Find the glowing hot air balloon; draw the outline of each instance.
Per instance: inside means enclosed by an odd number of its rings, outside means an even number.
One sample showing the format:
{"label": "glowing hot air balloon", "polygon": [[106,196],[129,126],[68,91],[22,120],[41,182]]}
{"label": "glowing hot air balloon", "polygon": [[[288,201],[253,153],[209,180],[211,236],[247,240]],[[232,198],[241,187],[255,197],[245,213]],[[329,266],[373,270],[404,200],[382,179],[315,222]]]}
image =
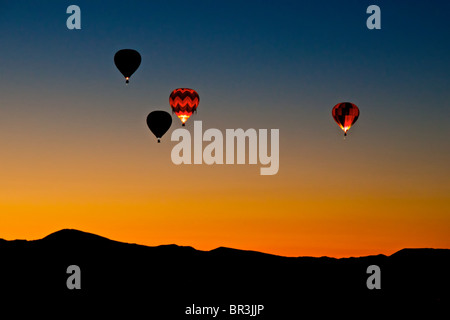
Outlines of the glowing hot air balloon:
{"label": "glowing hot air balloon", "polygon": [[181,121],[183,126],[185,126],[185,123],[197,108],[199,104],[199,96],[195,90],[186,88],[179,88],[172,91],[169,98],[169,102],[173,112],[176,114]]}
{"label": "glowing hot air balloon", "polygon": [[360,113],[358,107],[352,103],[348,102],[344,102],[342,103],[336,104],[332,110],[332,116],[336,122],[344,132],[344,136],[346,136],[348,131],[352,125],[356,122],[358,118]]}
{"label": "glowing hot air balloon", "polygon": [[141,57],[139,53],[135,50],[131,49],[122,49],[117,52],[114,57],[114,62],[116,66],[125,78],[127,84],[129,83],[129,79],[133,73],[137,70],[141,63]]}
{"label": "glowing hot air balloon", "polygon": [[161,138],[169,129],[172,123],[172,117],[168,112],[164,111],[157,110],[150,113],[147,117],[147,124],[152,133],[157,137],[159,144]]}

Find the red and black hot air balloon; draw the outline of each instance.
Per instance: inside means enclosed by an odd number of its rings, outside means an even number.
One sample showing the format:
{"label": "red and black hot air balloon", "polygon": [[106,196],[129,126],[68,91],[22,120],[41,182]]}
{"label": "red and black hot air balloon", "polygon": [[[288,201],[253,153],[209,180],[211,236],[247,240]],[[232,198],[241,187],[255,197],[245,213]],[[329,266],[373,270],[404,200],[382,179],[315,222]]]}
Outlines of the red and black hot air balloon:
{"label": "red and black hot air balloon", "polygon": [[344,132],[344,136],[346,136],[348,131],[352,125],[356,122],[358,118],[360,113],[358,108],[355,104],[348,102],[344,102],[342,103],[336,104],[332,110],[332,116],[336,122]]}
{"label": "red and black hot air balloon", "polygon": [[197,108],[199,104],[199,95],[195,90],[187,88],[179,88],[172,91],[169,98],[169,102],[173,112],[176,114],[181,121],[183,126],[185,126],[185,123]]}

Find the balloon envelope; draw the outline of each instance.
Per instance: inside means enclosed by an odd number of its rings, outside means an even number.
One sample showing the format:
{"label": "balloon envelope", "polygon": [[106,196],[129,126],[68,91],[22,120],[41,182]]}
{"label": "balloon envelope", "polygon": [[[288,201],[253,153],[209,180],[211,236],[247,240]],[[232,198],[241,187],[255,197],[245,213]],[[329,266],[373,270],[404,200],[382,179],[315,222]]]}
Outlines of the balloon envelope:
{"label": "balloon envelope", "polygon": [[123,49],[116,52],[114,58],[114,62],[116,66],[126,79],[126,83],[128,83],[131,76],[138,68],[141,62],[141,56],[136,50],[130,49]]}
{"label": "balloon envelope", "polygon": [[358,119],[360,113],[358,107],[352,103],[348,102],[343,102],[343,103],[336,104],[332,110],[332,116],[336,122],[344,132],[344,136],[346,136],[347,132],[350,128]]}
{"label": "balloon envelope", "polygon": [[172,91],[169,98],[169,102],[171,107],[173,111],[178,117],[181,121],[184,127],[185,123],[197,108],[199,104],[199,95],[195,90],[187,88],[179,88]]}
{"label": "balloon envelope", "polygon": [[147,124],[152,133],[158,138],[158,142],[160,142],[160,138],[168,131],[172,123],[172,117],[169,113],[165,111],[158,110],[150,113],[147,117]]}

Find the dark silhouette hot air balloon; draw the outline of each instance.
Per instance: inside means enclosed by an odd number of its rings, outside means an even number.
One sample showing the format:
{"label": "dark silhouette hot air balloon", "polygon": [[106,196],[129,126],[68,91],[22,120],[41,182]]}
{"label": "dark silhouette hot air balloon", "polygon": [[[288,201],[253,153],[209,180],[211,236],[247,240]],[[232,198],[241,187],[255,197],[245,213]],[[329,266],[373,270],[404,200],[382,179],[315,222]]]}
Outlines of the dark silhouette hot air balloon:
{"label": "dark silhouette hot air balloon", "polygon": [[169,98],[169,102],[173,112],[176,114],[181,121],[183,126],[185,126],[185,123],[197,108],[199,104],[199,96],[195,90],[186,88],[179,88],[172,91]]}
{"label": "dark silhouette hot air balloon", "polygon": [[130,49],[122,49],[117,52],[114,57],[114,62],[116,66],[126,79],[126,83],[129,84],[129,79],[133,73],[137,70],[140,65],[141,61],[141,56],[136,50]]}
{"label": "dark silhouette hot air balloon", "polygon": [[163,135],[168,131],[172,123],[172,117],[169,113],[165,111],[158,110],[150,113],[147,117],[147,124],[152,133],[158,138],[158,143],[160,143],[160,140]]}
{"label": "dark silhouette hot air balloon", "polygon": [[348,102],[344,102],[342,103],[336,104],[332,110],[332,116],[336,122],[344,132],[344,136],[346,136],[348,131],[352,125],[356,122],[358,118],[360,113],[358,107],[352,103]]}

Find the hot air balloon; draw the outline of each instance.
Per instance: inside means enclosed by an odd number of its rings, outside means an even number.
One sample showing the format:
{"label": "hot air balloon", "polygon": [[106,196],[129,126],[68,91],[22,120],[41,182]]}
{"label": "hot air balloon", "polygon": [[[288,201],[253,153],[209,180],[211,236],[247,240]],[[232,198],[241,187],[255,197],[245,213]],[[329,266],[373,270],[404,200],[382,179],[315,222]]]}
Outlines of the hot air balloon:
{"label": "hot air balloon", "polygon": [[172,91],[169,98],[169,102],[173,112],[176,114],[181,121],[183,126],[185,126],[185,123],[197,108],[199,104],[199,96],[195,90],[186,88],[179,88]]}
{"label": "hot air balloon", "polygon": [[127,84],[129,83],[129,79],[133,73],[137,70],[141,63],[141,56],[136,50],[130,49],[124,49],[117,51],[114,57],[114,62],[116,66],[125,78]]}
{"label": "hot air balloon", "polygon": [[169,129],[172,123],[172,117],[169,113],[165,111],[158,110],[150,113],[147,117],[147,124],[152,133],[157,137],[159,144],[161,138]]}
{"label": "hot air balloon", "polygon": [[347,132],[350,128],[357,120],[359,116],[359,110],[357,106],[352,103],[348,102],[344,102],[342,103],[336,104],[332,110],[332,116],[336,122],[344,132],[344,136],[346,136]]}

